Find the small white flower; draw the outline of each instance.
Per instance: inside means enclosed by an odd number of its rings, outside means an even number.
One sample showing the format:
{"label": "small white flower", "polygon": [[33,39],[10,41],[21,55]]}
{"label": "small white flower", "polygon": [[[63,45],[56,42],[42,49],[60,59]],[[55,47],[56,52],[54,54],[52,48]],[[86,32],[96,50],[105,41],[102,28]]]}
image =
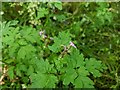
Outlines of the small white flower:
{"label": "small white flower", "polygon": [[1,10],[0,15],[3,15],[5,13],[2,11]]}
{"label": "small white flower", "polygon": [[75,48],[77,48],[74,44],[74,43],[70,41],[70,46],[71,46]]}

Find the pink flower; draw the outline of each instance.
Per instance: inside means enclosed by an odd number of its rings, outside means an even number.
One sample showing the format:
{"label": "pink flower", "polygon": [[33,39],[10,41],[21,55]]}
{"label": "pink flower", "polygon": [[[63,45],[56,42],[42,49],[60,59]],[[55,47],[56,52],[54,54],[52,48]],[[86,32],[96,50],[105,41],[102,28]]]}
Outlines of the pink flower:
{"label": "pink flower", "polygon": [[70,41],[70,46],[71,46],[75,48],[77,48],[74,44],[74,43]]}
{"label": "pink flower", "polygon": [[39,34],[41,37],[44,33],[44,31],[40,31]]}

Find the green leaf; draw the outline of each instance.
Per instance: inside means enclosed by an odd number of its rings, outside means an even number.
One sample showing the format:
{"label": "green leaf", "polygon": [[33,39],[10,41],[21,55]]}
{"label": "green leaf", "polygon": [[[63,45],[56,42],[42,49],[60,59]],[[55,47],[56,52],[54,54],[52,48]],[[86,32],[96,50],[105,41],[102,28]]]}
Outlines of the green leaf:
{"label": "green leaf", "polygon": [[13,43],[11,47],[11,48],[8,49],[8,53],[9,51],[8,55],[13,58],[14,57],[16,56],[16,52],[17,52],[19,48],[19,44],[15,43]]}
{"label": "green leaf", "polygon": [[86,67],[89,72],[93,74],[93,76],[98,77],[102,76],[101,75],[100,71],[102,67],[102,66],[101,62],[96,60],[97,59],[91,58],[89,60],[85,60],[86,64]]}
{"label": "green leaf", "polygon": [[40,7],[38,11],[37,19],[41,18],[48,14],[49,12],[46,8],[42,8]]}
{"label": "green leaf", "polygon": [[84,86],[82,87],[85,88],[94,88],[93,84],[94,86],[94,84],[92,80],[88,77],[81,77],[81,81],[82,80]]}
{"label": "green leaf", "polygon": [[2,41],[4,44],[11,45],[13,44],[15,39],[14,40],[14,36],[6,36],[4,37],[3,37]]}
{"label": "green leaf", "polygon": [[60,32],[57,38],[55,35],[54,40],[54,44],[52,46],[48,46],[48,48],[52,51],[56,53],[60,51],[62,46],[64,49],[64,46],[70,45],[69,44],[71,40],[70,35],[70,33],[68,32],[63,31],[64,32]]}
{"label": "green leaf", "polygon": [[75,78],[77,77],[77,74],[75,70],[71,68],[68,68],[66,71],[65,75],[63,77],[63,84],[65,85],[69,85],[71,81],[72,84],[73,83]]}
{"label": "green leaf", "polygon": [[40,72],[36,74],[32,74],[30,77],[32,81],[32,85],[29,87],[34,88],[55,88],[55,83],[57,83],[57,81],[58,81],[56,76],[52,75],[43,74]]}
{"label": "green leaf", "polygon": [[9,64],[14,62],[14,59],[9,59],[5,60],[5,63]]}
{"label": "green leaf", "polygon": [[83,88],[83,83],[80,77],[79,77],[76,79],[75,80],[74,82],[75,88]]}
{"label": "green leaf", "polygon": [[56,19],[61,22],[65,20],[66,18],[66,16],[64,15],[55,15]]}
{"label": "green leaf", "polygon": [[56,8],[59,8],[57,9],[62,10],[62,2],[55,2],[55,4],[54,4]]}
{"label": "green leaf", "polygon": [[48,73],[48,79],[45,87],[48,88],[55,88],[56,87],[56,83],[58,83],[58,80],[56,76],[52,75],[49,75]]}
{"label": "green leaf", "polygon": [[46,84],[47,79],[47,75],[41,73],[35,74],[33,73],[30,77],[32,81],[32,86],[31,84],[30,88],[44,88]]}
{"label": "green leaf", "polygon": [[20,68],[22,67],[19,67],[19,64],[17,64],[15,69],[16,73],[16,75],[21,77],[22,75]]}
{"label": "green leaf", "polygon": [[12,66],[8,68],[8,72],[7,73],[11,80],[14,79],[14,66]]}
{"label": "green leaf", "polygon": [[74,48],[70,54],[71,55],[70,58],[73,64],[73,60],[76,64],[74,64],[74,68],[81,67],[79,66],[84,66],[84,59],[83,54],[81,54],[80,55],[79,50],[75,49]]}
{"label": "green leaf", "polygon": [[27,66],[23,64],[19,64],[19,69],[22,71],[27,72]]}
{"label": "green leaf", "polygon": [[26,48],[25,47],[21,47],[18,52],[18,58],[20,59],[24,59],[26,55]]}
{"label": "green leaf", "polygon": [[92,85],[94,85],[93,81],[89,78],[84,76],[78,76],[77,79],[76,78],[74,83],[76,88],[94,88],[94,86]]}
{"label": "green leaf", "polygon": [[11,21],[10,22],[11,27],[12,26],[16,25],[19,21],[13,20]]}
{"label": "green leaf", "polygon": [[30,74],[34,72],[34,69],[32,65],[30,65],[27,71],[27,75],[32,75]]}
{"label": "green leaf", "polygon": [[27,45],[27,42],[23,39],[21,39],[17,42],[21,45]]}
{"label": "green leaf", "polygon": [[89,73],[84,66],[82,66],[77,70],[79,75],[81,76],[85,76],[89,75]]}

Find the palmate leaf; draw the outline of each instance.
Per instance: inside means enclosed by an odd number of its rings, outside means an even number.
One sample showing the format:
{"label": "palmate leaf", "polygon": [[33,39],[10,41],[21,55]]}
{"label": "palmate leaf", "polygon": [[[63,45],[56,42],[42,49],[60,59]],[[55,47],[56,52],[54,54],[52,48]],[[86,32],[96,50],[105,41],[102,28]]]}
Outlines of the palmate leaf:
{"label": "palmate leaf", "polygon": [[74,68],[81,67],[79,66],[84,66],[84,59],[83,54],[80,54],[79,50],[75,49],[74,48],[70,54],[70,57],[71,61],[76,63],[74,66]]}
{"label": "palmate leaf", "polygon": [[[32,45],[23,46],[19,49],[19,51],[18,51],[18,56],[17,57],[18,59],[31,58],[32,57],[32,55],[34,55],[35,52],[36,50]],[[31,55],[31,54],[33,54]]]}
{"label": "palmate leaf", "polygon": [[50,12],[45,8],[39,8],[38,11],[37,15],[37,19],[41,18],[48,14]]}
{"label": "palmate leaf", "polygon": [[44,74],[40,72],[36,74],[33,74],[29,77],[32,79],[32,83],[30,87],[31,88],[55,88],[56,85],[54,84],[58,82],[57,77],[53,75],[50,75]]}
{"label": "palmate leaf", "polygon": [[54,84],[58,82],[57,77],[52,74],[49,74],[52,68],[53,68],[52,64],[51,66],[47,60],[45,62],[42,58],[41,60],[36,60],[37,69],[35,70],[37,70],[37,74],[33,73],[34,74],[30,75],[30,80],[31,78],[32,84],[29,86],[32,88],[55,88],[56,85]]}
{"label": "palmate leaf", "polygon": [[63,84],[65,85],[69,85],[71,81],[72,84],[73,83],[75,79],[77,76],[77,75],[76,71],[72,68],[68,68],[66,71],[65,75],[63,77]]}
{"label": "palmate leaf", "polygon": [[25,47],[21,47],[18,52],[18,58],[20,59],[24,59],[26,55],[26,48]]}
{"label": "palmate leaf", "polygon": [[56,53],[60,51],[61,47],[61,46],[65,46],[69,45],[70,41],[71,41],[70,34],[71,33],[67,32],[63,31],[64,32],[60,32],[57,38],[55,35],[54,40],[54,44],[52,46],[48,46],[48,48],[52,51]]}
{"label": "palmate leaf", "polygon": [[75,84],[75,88],[94,88],[93,84],[94,86],[94,84],[92,80],[88,77],[82,76],[78,76],[76,80],[75,78],[74,86]]}
{"label": "palmate leaf", "polygon": [[34,72],[34,67],[31,66],[33,65],[30,65],[27,71],[27,75],[32,75],[30,74]]}
{"label": "palmate leaf", "polygon": [[85,67],[83,66],[81,66],[77,71],[79,72],[77,73],[81,76],[85,76],[84,77],[88,75],[89,75],[89,73]]}
{"label": "palmate leaf", "polygon": [[96,60],[96,59],[93,58],[87,59],[84,58],[83,54],[81,54],[78,52],[80,51],[74,48],[72,49],[71,50],[70,55],[65,55],[63,59],[65,63],[66,60],[66,63],[67,67],[65,68],[64,66],[64,73],[65,73],[62,78],[64,86],[65,85],[69,85],[71,82],[75,87],[76,88],[94,88],[93,84],[94,86],[94,84],[92,80],[87,76],[91,74],[89,73],[92,73],[94,77],[98,77],[101,76],[100,70],[104,69],[102,67],[102,66],[101,62]]}
{"label": "palmate leaf", "polygon": [[89,72],[92,73],[94,77],[100,77],[101,75],[100,71],[102,67],[103,68],[105,68],[101,66],[103,66],[100,61],[98,61],[95,59],[93,58],[89,58],[91,59],[86,59],[85,63],[86,61],[86,67]]}
{"label": "palmate leaf", "polygon": [[51,63],[51,66],[47,60],[44,61],[43,59],[38,60],[38,59],[35,60],[36,68],[37,72],[46,73],[50,72],[52,70],[53,66]]}

